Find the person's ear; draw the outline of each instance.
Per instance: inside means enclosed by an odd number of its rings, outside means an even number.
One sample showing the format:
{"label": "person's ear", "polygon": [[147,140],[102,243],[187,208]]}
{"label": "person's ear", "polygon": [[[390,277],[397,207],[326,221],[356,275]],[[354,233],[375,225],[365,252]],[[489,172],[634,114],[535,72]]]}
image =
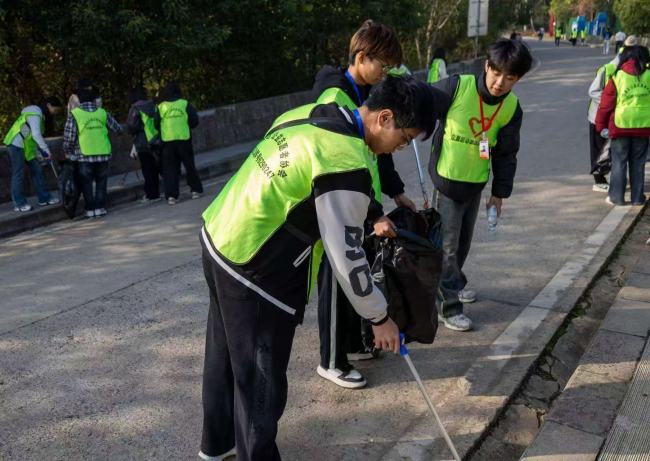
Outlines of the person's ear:
{"label": "person's ear", "polygon": [[489,68],[489,62],[486,58],[484,66],[485,73],[487,73]]}
{"label": "person's ear", "polygon": [[378,117],[379,123],[382,128],[392,119],[394,115],[392,111],[389,109],[384,109],[379,112],[379,116]]}
{"label": "person's ear", "polygon": [[366,57],[365,51],[361,50],[362,51],[358,51],[355,56],[355,65],[362,64],[364,61]]}

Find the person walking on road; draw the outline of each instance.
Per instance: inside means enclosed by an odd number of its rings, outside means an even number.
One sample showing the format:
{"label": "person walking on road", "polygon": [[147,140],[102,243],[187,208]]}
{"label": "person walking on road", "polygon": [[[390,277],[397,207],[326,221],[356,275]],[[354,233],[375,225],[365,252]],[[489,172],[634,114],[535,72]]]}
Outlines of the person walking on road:
{"label": "person walking on road", "polygon": [[154,120],[155,127],[160,133],[162,144],[162,167],[165,196],[169,205],[175,205],[179,197],[179,179],[181,162],[185,168],[187,183],[190,188],[192,200],[200,198],[203,192],[202,184],[195,166],[194,155],[191,136],[191,130],[198,126],[199,120],[197,111],[187,100],[183,99],[180,87],[177,83],[172,81],[167,84],[163,90],[162,101],[158,105]]}
{"label": "person walking on road", "polygon": [[147,98],[146,91],[141,86],[131,90],[129,97],[131,105],[127,119],[127,131],[132,135],[136,152],[140,162],[144,179],[145,196],[141,199],[143,203],[155,202],[160,200],[159,179],[160,170],[159,166],[161,141],[160,136],[154,125],[156,107],[153,101]]}
{"label": "person walking on road", "polygon": [[573,25],[571,30],[570,39],[572,46],[576,46],[577,41],[578,37],[578,33],[577,26],[575,25]]}
{"label": "person walking on road", "polygon": [[109,171],[109,160],[112,154],[112,148],[108,131],[119,133],[123,132],[121,125],[116,121],[112,115],[102,108],[96,106],[96,101],[99,95],[96,90],[79,89],[77,95],[80,102],[80,106],[72,110],[68,115],[64,129],[63,144],[63,150],[69,160],[78,162],[79,174],[84,201],[85,213],[86,218],[99,217],[106,215],[107,186]]}
{"label": "person walking on road", "polygon": [[362,246],[365,220],[374,194],[370,150],[378,154],[395,151],[423,132],[427,138],[433,129],[434,117],[431,92],[427,84],[414,79],[389,76],[375,87],[363,106],[353,110],[334,104],[312,104],[294,109],[280,116],[241,167],[203,214],[204,225],[201,231],[204,271],[210,294],[203,379],[203,430],[200,457],[205,460],[217,460],[235,452],[237,460],[279,460],[280,456],[275,440],[279,420],[285,408],[288,387],[286,373],[296,326],[301,323],[320,255],[325,252],[344,292],[358,313],[373,323],[375,347],[397,353],[399,349],[399,331],[388,315],[386,300],[371,280],[369,266]]}
{"label": "person walking on road", "polygon": [[[650,70],[647,66],[650,62],[650,55],[646,47],[636,45],[634,46],[625,46],[615,73],[603,90],[600,104],[596,118],[596,129],[611,140],[611,151],[612,163],[607,203],[613,205],[625,205],[624,197],[627,183],[627,169],[629,173],[632,205],[639,206],[645,204],[644,185],[646,155],[650,133]],[[633,36],[629,36],[625,43],[632,43]]]}
{"label": "person walking on road", "polygon": [[433,54],[432,60],[431,60],[427,77],[427,83],[434,83],[438,81],[448,77],[446,67],[445,54],[445,50],[442,48],[436,48]]}
{"label": "person walking on road", "polygon": [[[325,254],[319,271],[318,284],[319,290],[318,307],[319,332],[321,359],[317,374],[344,388],[359,388],[366,386],[366,379],[350,364],[350,360],[366,360],[376,357],[370,338],[372,334],[368,325],[356,312],[338,283],[328,259]],[[402,58],[402,49],[396,34],[392,29],[380,23],[368,19],[354,34],[349,43],[349,67],[344,70],[325,65],[315,77],[314,92],[318,96],[317,102],[322,104],[335,102],[340,106],[355,110],[367,99],[371,86],[380,82],[386,75],[389,69],[400,65]],[[385,236],[382,230],[385,226],[392,232],[388,218],[383,218],[383,208],[381,202],[381,192],[389,195],[397,205],[415,209],[415,205],[404,193],[404,184],[394,167],[392,154],[375,155],[370,152],[374,193],[365,229],[375,228],[376,235]],[[372,262],[375,256],[372,248],[365,246],[366,257]]]}
{"label": "person walking on road", "polygon": [[562,29],[560,25],[555,25],[554,28],[554,32],[555,46],[559,48],[560,44],[562,33]]}
{"label": "person walking on road", "polygon": [[58,204],[60,199],[51,196],[47,188],[40,162],[44,161],[51,162],[51,155],[50,150],[43,137],[46,121],[61,111],[63,105],[57,97],[47,97],[41,105],[31,105],[24,108],[19,116],[10,128],[3,141],[8,149],[12,173],[11,180],[11,194],[14,205],[14,211],[23,212],[32,210],[32,206],[28,202],[24,195],[24,167],[26,163],[30,170],[33,184],[37,194],[39,206],[44,206]]}
{"label": "person walking on road", "polygon": [[586,46],[587,44],[586,45],[587,31],[585,26],[580,32],[581,47],[582,46]]}
{"label": "person walking on road", "polygon": [[600,134],[595,125],[596,116],[604,87],[614,74],[619,61],[618,54],[614,59],[598,68],[596,75],[589,88],[590,101],[588,111],[590,154],[590,163],[591,167],[590,172],[593,176],[594,180],[593,191],[607,193],[609,189],[609,185],[606,178],[611,168],[611,156],[609,155],[610,149],[605,139]]}
{"label": "person walking on road", "polygon": [[606,28],[604,33],[603,40],[603,52],[604,56],[609,54],[611,38],[611,33],[609,29],[610,28]]}
{"label": "person walking on road", "polygon": [[467,279],[462,269],[470,250],[474,227],[480,207],[482,191],[488,181],[491,169],[493,173],[492,188],[487,207],[495,206],[500,217],[502,209],[502,201],[511,195],[515,173],[523,113],[517,97],[511,90],[514,86],[531,68],[532,57],[527,46],[520,41],[501,39],[489,47],[484,70],[478,77],[471,75],[454,75],[433,85],[434,92],[442,94],[444,116],[434,135],[429,170],[435,189],[432,203],[441,215],[444,253],[438,304],[439,318],[447,328],[458,331],[466,331],[472,328],[471,319],[464,314],[463,303],[475,302],[476,292],[467,288]]}

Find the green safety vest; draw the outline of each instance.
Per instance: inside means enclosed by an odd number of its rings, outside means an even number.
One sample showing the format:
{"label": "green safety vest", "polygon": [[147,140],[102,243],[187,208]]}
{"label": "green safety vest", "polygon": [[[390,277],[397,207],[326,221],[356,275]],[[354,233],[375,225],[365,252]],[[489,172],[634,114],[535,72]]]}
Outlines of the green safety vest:
{"label": "green safety vest", "polygon": [[[596,70],[596,74],[600,73],[601,71],[604,72],[605,76],[601,90],[606,86],[609,80],[614,74],[616,71],[616,65],[610,62],[601,66]],[[590,100],[588,108],[591,108],[594,101]]]}
{"label": "green safety vest", "polygon": [[[354,101],[349,97],[345,91],[337,87],[331,87],[323,91],[315,103],[320,104],[325,104],[333,102],[342,107],[346,107],[351,110],[357,109],[358,107]],[[381,203],[381,187],[376,155],[370,151],[368,151],[371,158],[372,167],[370,171],[372,179],[374,194],[376,200]]]}
{"label": "green safety vest", "polygon": [[[205,229],[217,251],[232,263],[239,265],[248,263],[280,227],[284,225],[290,212],[313,194],[314,178],[327,174],[345,172],[372,168],[366,142],[360,138],[327,130],[310,123],[307,116],[317,104],[309,104],[292,110],[280,116],[274,123],[271,129],[254,149],[237,172],[203,214]],[[323,243],[319,240],[312,248],[308,285],[313,286],[323,252]],[[295,122],[299,124],[283,126],[285,122]]]}
{"label": "green safety vest", "polygon": [[[489,159],[481,159],[479,153],[479,145],[482,130],[481,121],[479,95],[476,85],[476,77],[472,75],[461,75],[454,99],[447,115],[440,155],[437,165],[437,171],[440,176],[452,180],[473,183],[485,183],[489,180],[490,163]],[[519,101],[511,91],[498,109],[499,105],[482,104],[486,122],[494,116],[495,112],[499,110],[486,134],[490,148],[496,147],[498,131],[511,121]]]}
{"label": "green safety vest", "polygon": [[560,38],[562,33],[561,29],[557,27],[555,29],[555,36],[556,38]]}
{"label": "green safety vest", "polygon": [[587,34],[586,29],[583,29],[581,32],[581,36],[582,38],[586,38]]}
{"label": "green safety vest", "polygon": [[[41,131],[44,132],[44,120],[42,114],[34,112],[28,112],[26,113],[22,113],[16,120],[9,130],[3,141],[6,146],[10,145],[13,140],[20,132],[23,125],[27,124],[27,118],[31,116],[39,116],[41,127]],[[26,161],[32,161],[36,156],[38,148],[37,142],[33,139],[30,128],[30,133],[27,137],[23,139],[23,143],[24,157]]]}
{"label": "green safety vest", "polygon": [[572,30],[571,33],[571,38],[577,38],[578,34],[577,30]]}
{"label": "green safety vest", "polygon": [[432,61],[431,66],[428,73],[427,79],[427,83],[433,83],[437,82],[440,78],[439,77],[439,70],[440,64],[442,60],[438,58],[437,58]]}
{"label": "green safety vest", "polygon": [[147,142],[151,142],[159,134],[155,127],[154,118],[149,116],[140,110],[139,114],[144,127],[144,131]]}
{"label": "green safety vest", "polygon": [[94,111],[86,111],[79,107],[72,110],[72,114],[77,126],[78,132],[78,139],[81,153],[86,156],[105,155],[109,155],[113,152],[108,134],[107,121],[107,114],[104,109],[98,108]]}
{"label": "green safety vest", "polygon": [[162,141],[166,142],[180,140],[190,140],[190,130],[188,122],[188,116],[187,111],[188,101],[183,99],[179,99],[175,101],[164,101],[158,105],[158,110],[160,114],[160,129]]}
{"label": "green safety vest", "polygon": [[639,76],[630,75],[622,71],[617,72],[613,78],[617,91],[616,105],[614,119],[616,127],[621,128],[650,128],[650,70],[647,70]]}

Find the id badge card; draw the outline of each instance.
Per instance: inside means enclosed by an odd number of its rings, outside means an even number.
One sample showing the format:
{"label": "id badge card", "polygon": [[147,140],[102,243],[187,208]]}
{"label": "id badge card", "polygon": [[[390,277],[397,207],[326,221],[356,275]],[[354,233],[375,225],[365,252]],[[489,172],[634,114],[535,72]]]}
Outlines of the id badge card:
{"label": "id badge card", "polygon": [[489,160],[490,156],[490,151],[489,142],[485,133],[482,133],[480,142],[479,143],[479,150],[480,158],[484,160]]}

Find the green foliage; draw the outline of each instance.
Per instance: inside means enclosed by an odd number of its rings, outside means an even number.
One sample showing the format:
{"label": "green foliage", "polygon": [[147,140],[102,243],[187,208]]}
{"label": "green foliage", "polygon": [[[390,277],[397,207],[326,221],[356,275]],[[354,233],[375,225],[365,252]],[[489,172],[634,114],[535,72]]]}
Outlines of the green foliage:
{"label": "green foliage", "polygon": [[[187,97],[199,108],[271,96],[310,88],[316,71],[324,64],[347,64],[348,43],[352,34],[365,19],[371,18],[394,27],[403,45],[406,64],[414,69],[420,67],[418,52],[434,44],[447,48],[449,61],[473,56],[473,42],[466,38],[467,0],[328,0],[142,0],[135,2],[124,0],[23,0],[0,2],[0,133],[5,131],[23,105],[36,102],[46,95],[57,95],[65,102],[76,80],[88,76],[99,86],[105,106],[119,117],[123,117],[128,109],[127,91],[140,83],[153,95],[169,80],[178,80]],[[485,44],[515,20],[517,0],[504,0],[508,7],[493,7],[490,14],[490,36],[481,41]],[[432,14],[437,28],[426,43],[424,31]]]}
{"label": "green foliage", "polygon": [[650,9],[647,0],[617,0],[614,4],[613,8],[616,15],[621,22],[624,30],[627,34],[636,34],[638,35],[650,33]]}

